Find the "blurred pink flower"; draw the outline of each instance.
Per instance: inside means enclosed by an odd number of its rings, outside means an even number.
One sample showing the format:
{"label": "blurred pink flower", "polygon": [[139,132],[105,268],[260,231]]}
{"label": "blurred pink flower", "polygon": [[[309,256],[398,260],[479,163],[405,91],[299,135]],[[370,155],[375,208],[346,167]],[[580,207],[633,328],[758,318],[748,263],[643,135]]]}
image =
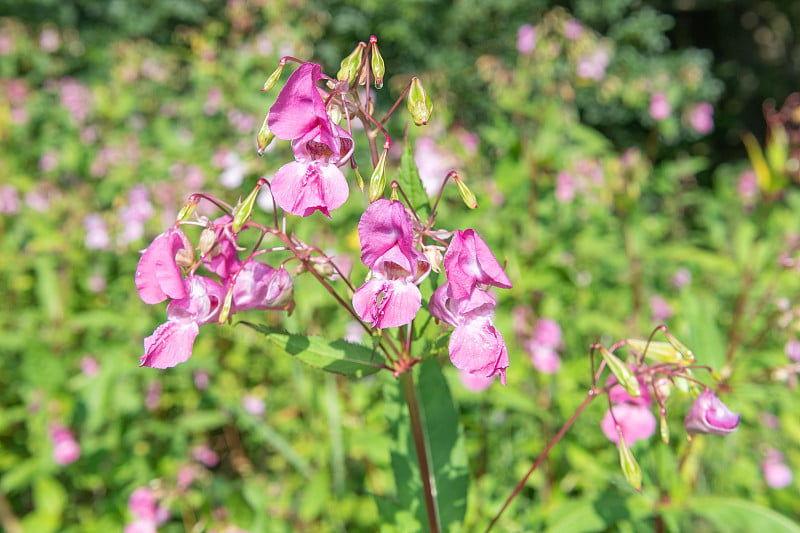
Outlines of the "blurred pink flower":
{"label": "blurred pink flower", "polygon": [[753,200],[757,197],[759,189],[757,176],[754,170],[750,169],[747,169],[740,174],[737,184],[737,192],[740,198],[747,203]]}
{"label": "blurred pink flower", "polygon": [[80,367],[83,374],[89,378],[97,376],[100,370],[99,364],[96,358],[92,356],[88,355],[81,358],[80,363]]}
{"label": "blurred pink flower", "polygon": [[637,440],[648,439],[654,434],[656,427],[656,418],[649,407],[628,403],[623,403],[614,406],[606,413],[601,423],[601,427],[604,434],[611,442],[618,443],[619,438],[614,420],[615,417],[627,446],[629,446]]}
{"label": "blurred pink flower", "polygon": [[425,188],[427,194],[432,197],[438,194],[444,180],[449,172],[459,166],[460,162],[456,155],[449,151],[439,147],[434,139],[430,137],[419,137],[414,146],[414,161],[418,168],[419,174]]}
{"label": "blurred pink flower", "polygon": [[127,524],[125,529],[125,533],[147,533],[156,532],[158,526],[166,522],[169,518],[170,514],[168,509],[159,505],[154,492],[149,487],[140,487],[133,492],[129,498],[128,503],[129,512],[136,517],[134,521]]}
{"label": "blurred pink flower", "polygon": [[183,231],[173,226],[165,232],[157,236],[143,252],[136,269],[135,282],[137,290],[142,300],[148,304],[157,304],[169,298],[181,299],[187,297],[187,291],[183,281],[181,268],[178,264],[177,259],[179,255],[188,254],[193,254],[193,247]]}
{"label": "blurred pink flower", "polygon": [[192,457],[197,461],[209,468],[212,468],[218,464],[219,460],[218,454],[207,445],[198,445],[193,448],[192,453]]}
{"label": "blurred pink flower", "polygon": [[557,372],[560,368],[561,364],[561,360],[557,352],[553,347],[540,344],[532,340],[530,340],[524,345],[529,354],[533,365],[539,371],[546,374],[552,374]]}
{"label": "blurred pink flower", "polygon": [[736,430],[739,423],[740,415],[734,413],[722,402],[718,398],[712,390],[706,389],[696,398],[685,419],[685,428],[689,434],[707,434],[726,435]]}
{"label": "blurred pink flower", "polygon": [[600,81],[605,77],[606,69],[610,60],[609,52],[603,48],[599,48],[594,51],[584,55],[579,58],[576,65],[576,73],[580,78],[589,79],[596,81]]}
{"label": "blurred pink flower", "polygon": [[784,349],[787,356],[791,360],[796,362],[800,362],[800,341],[796,337],[792,337],[786,344]]}
{"label": "blurred pink flower", "polygon": [[145,407],[150,411],[155,411],[160,405],[161,400],[162,386],[160,381],[152,381],[147,387],[144,402]]}
{"label": "blurred pink flower", "polygon": [[494,381],[494,377],[486,377],[476,374],[471,373],[465,370],[459,370],[459,375],[461,382],[464,386],[464,387],[473,392],[481,392],[489,387]]}
{"label": "blurred pink flower", "polygon": [[14,42],[12,36],[6,32],[0,29],[0,56],[7,56],[12,54],[14,50]]}
{"label": "blurred pink flower", "polygon": [[60,46],[60,37],[57,31],[51,28],[44,28],[39,37],[39,46],[44,52],[51,53],[57,51]]}
{"label": "blurred pink flower", "polygon": [[529,24],[524,24],[518,28],[516,48],[520,54],[528,54],[532,52],[536,45],[537,37],[537,30],[533,25]]}
{"label": "blurred pink flower", "polygon": [[74,434],[67,428],[56,423],[50,425],[50,438],[53,445],[53,451],[52,456],[55,462],[61,466],[65,466],[74,462],[80,457],[81,450],[79,445],[75,439]]}
{"label": "blurred pink flower", "polygon": [[652,295],[649,300],[651,311],[652,320],[659,323],[664,322],[672,316],[672,310],[669,305],[663,297],[659,295]]}
{"label": "blurred pink flower", "polygon": [[85,216],[83,223],[86,234],[84,241],[86,248],[94,250],[108,250],[111,245],[111,241],[106,224],[102,216],[96,213],[92,213]]}
{"label": "blurred pink flower", "polygon": [[89,87],[78,81],[72,78],[65,78],[60,81],[60,100],[61,104],[70,114],[72,118],[76,123],[81,124],[85,123],[91,110],[93,103],[93,96]]}
{"label": "blurred pink flower", "polygon": [[772,449],[767,452],[764,460],[761,464],[762,473],[768,486],[773,489],[780,489],[788,487],[793,482],[793,473],[790,467],[786,464],[784,456],[777,450]]}
{"label": "blurred pink flower", "polygon": [[210,376],[208,372],[204,370],[196,370],[193,374],[193,378],[195,387],[199,390],[206,390],[210,383]]}
{"label": "blurred pink flower", "polygon": [[564,34],[566,38],[573,41],[578,39],[583,33],[584,29],[580,22],[574,18],[570,18],[570,19],[566,21],[564,28]]}
{"label": "blurred pink flower", "polygon": [[533,342],[546,347],[557,348],[561,343],[562,335],[562,331],[559,324],[555,320],[549,319],[539,319],[536,323],[533,334]]}
{"label": "blurred pink flower", "polygon": [[685,268],[681,268],[676,271],[672,278],[672,284],[675,288],[679,290],[691,283],[692,277],[691,272]]}
{"label": "blurred pink flower", "polygon": [[565,171],[560,171],[556,177],[556,182],[555,197],[558,202],[563,203],[569,203],[576,197],[576,187],[575,180],[571,174]]}
{"label": "blurred pink flower", "polygon": [[702,102],[695,105],[689,112],[689,122],[693,129],[701,134],[706,134],[712,131],[714,124],[713,120],[714,108],[709,102]]}
{"label": "blurred pink flower", "polygon": [[0,185],[0,214],[11,215],[18,213],[20,209],[20,198],[18,190],[12,185],[6,184],[4,185]]}
{"label": "blurred pink flower", "polygon": [[242,397],[242,406],[246,412],[256,417],[261,417],[265,414],[266,408],[263,398],[249,394]]}
{"label": "blurred pink flower", "polygon": [[666,96],[663,92],[656,92],[651,95],[651,98],[649,108],[649,113],[652,118],[657,121],[662,121],[670,116],[672,109],[670,104]]}

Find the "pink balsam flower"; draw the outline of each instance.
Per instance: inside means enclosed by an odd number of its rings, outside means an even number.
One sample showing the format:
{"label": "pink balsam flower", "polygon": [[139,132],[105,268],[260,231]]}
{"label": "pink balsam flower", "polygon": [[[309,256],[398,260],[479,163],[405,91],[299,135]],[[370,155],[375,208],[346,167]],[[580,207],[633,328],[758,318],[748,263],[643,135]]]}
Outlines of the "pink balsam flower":
{"label": "pink balsam flower", "polygon": [[601,423],[601,427],[605,436],[614,443],[618,443],[619,437],[614,419],[619,426],[624,440],[627,445],[631,445],[635,441],[649,438],[654,434],[656,427],[656,419],[649,407],[630,403],[624,403],[614,406],[607,412]]}
{"label": "pink balsam flower", "polygon": [[459,299],[468,298],[473,289],[479,284],[511,289],[512,285],[505,272],[481,237],[472,228],[464,231],[458,229],[453,236],[444,258],[445,272],[454,298]]}
{"label": "pink balsam flower", "polygon": [[739,423],[740,415],[732,412],[724,403],[720,401],[713,391],[706,389],[696,398],[685,419],[685,428],[689,434],[709,434],[726,435],[736,430]]}
{"label": "pink balsam flower", "polygon": [[185,289],[180,266],[177,261],[179,254],[192,253],[192,246],[185,234],[179,228],[173,227],[157,236],[143,253],[138,263],[135,276],[135,283],[141,299],[148,304],[160,303],[168,298],[185,298],[187,294]]}

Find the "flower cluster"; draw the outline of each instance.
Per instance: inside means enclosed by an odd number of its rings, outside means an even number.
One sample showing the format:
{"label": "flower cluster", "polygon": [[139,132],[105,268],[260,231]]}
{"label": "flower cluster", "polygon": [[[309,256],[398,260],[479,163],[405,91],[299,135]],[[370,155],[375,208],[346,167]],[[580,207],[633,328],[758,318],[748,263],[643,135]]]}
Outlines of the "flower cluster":
{"label": "flower cluster", "polygon": [[128,509],[135,519],[127,524],[124,530],[125,533],[155,533],[158,527],[166,522],[170,516],[169,510],[159,504],[154,491],[147,487],[140,487],[133,492],[129,498],[128,503]]}
{"label": "flower cluster", "polygon": [[444,257],[444,268],[447,281],[436,289],[430,300],[430,313],[436,318],[455,327],[449,342],[450,360],[457,368],[479,376],[488,377],[499,375],[502,383],[506,382],[506,369],[509,364],[508,354],[504,339],[493,325],[494,312],[497,302],[494,296],[487,291],[488,287],[511,288],[511,283],[504,271],[480,236],[472,229],[455,231]]}
{"label": "flower cluster", "polygon": [[[284,268],[275,269],[250,257],[243,261],[238,257],[237,235],[232,231],[233,218],[227,215],[208,224],[200,240],[200,259],[196,259],[194,248],[182,230],[176,226],[157,236],[143,253],[138,264],[135,277],[136,287],[144,303],[155,304],[171,299],[167,307],[167,321],[156,329],[152,335],[144,340],[144,352],[139,365],[157,368],[168,368],[185,361],[190,357],[195,339],[201,325],[224,320],[237,312],[255,309],[285,309],[291,305],[293,284],[290,276]],[[218,277],[219,281],[194,273],[201,264]]]}
{"label": "flower cluster", "polygon": [[271,183],[272,194],[277,204],[287,212],[305,217],[318,210],[330,218],[330,211],[341,206],[348,198],[349,190],[345,176],[338,167],[346,163],[352,154],[354,145],[351,135],[333,122],[328,114],[321,90],[316,83],[323,78],[320,65],[313,63],[304,63],[290,76],[270,110],[267,118],[269,129],[277,138],[291,141],[295,161],[286,164],[279,169]]}

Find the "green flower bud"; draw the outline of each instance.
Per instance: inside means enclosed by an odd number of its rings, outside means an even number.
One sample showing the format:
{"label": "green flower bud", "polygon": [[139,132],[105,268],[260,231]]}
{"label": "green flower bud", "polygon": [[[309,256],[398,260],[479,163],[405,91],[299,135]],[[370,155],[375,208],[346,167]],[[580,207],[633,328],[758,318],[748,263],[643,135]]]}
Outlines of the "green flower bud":
{"label": "green flower bud", "polygon": [[642,484],[642,473],[641,468],[625,442],[621,431],[618,431],[619,438],[618,447],[621,467],[626,480],[637,492],[641,492]]}
{"label": "green flower bud", "polygon": [[476,209],[478,205],[475,195],[472,192],[467,186],[456,172],[451,172],[451,176],[454,180],[457,185],[462,199],[467,207],[471,209]]}
{"label": "green flower bud", "polygon": [[217,323],[221,325],[228,321],[230,314],[232,303],[234,283],[231,283],[229,288],[226,294],[220,313]]}
{"label": "green flower bud", "polygon": [[354,85],[360,72],[363,58],[363,54],[366,47],[366,43],[360,41],[354,51],[340,62],[340,69],[337,74],[337,80],[347,80],[350,85]]}
{"label": "green flower bud", "polygon": [[276,83],[280,77],[285,64],[285,59],[280,60],[279,65],[273,73],[268,77],[263,86],[261,92],[270,90]]}
{"label": "green flower bud", "polygon": [[388,149],[386,145],[370,178],[368,196],[371,203],[382,197],[384,193],[386,184],[385,165]]}
{"label": "green flower bud", "polygon": [[641,396],[641,392],[638,380],[634,374],[628,366],[605,348],[601,346],[599,349],[601,355],[606,362],[610,370],[617,380],[631,397],[637,397]]}
{"label": "green flower bud", "polygon": [[378,49],[376,36],[370,36],[371,58],[371,69],[374,79],[374,85],[376,89],[381,89],[383,86],[383,80],[385,73],[385,65],[382,57]]}
{"label": "green flower bud", "polygon": [[353,169],[357,180],[357,184],[359,188],[363,193],[364,189],[364,180],[359,171],[357,167]]}
{"label": "green flower bud", "polygon": [[430,119],[433,105],[430,99],[424,89],[419,78],[413,76],[408,94],[407,106],[416,126],[426,125]]}
{"label": "green flower bud", "polygon": [[267,146],[271,143],[275,136],[269,129],[268,124],[268,115],[265,117],[261,127],[257,135],[257,154],[262,157]]}
{"label": "green flower bud", "polygon": [[188,219],[193,214],[198,203],[198,197],[193,194],[188,197],[186,202],[181,209],[178,214],[176,218],[176,222],[182,222]]}
{"label": "green flower bud", "polygon": [[261,187],[267,182],[263,179],[260,179],[253,190],[244,201],[238,203],[234,210],[233,214],[232,231],[237,234],[245,225],[249,220],[252,214],[257,197]]}

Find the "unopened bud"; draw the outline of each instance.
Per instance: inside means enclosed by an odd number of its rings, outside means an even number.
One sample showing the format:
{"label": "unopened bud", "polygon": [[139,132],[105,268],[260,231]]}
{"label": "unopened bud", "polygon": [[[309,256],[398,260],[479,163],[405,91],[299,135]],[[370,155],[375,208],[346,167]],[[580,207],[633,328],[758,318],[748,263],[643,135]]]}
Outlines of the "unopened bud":
{"label": "unopened bud", "polygon": [[478,206],[477,201],[475,196],[472,192],[467,186],[456,172],[451,172],[450,175],[457,185],[462,199],[467,207],[471,209],[476,209]]}
{"label": "unopened bud", "polygon": [[386,184],[385,165],[388,150],[388,146],[384,146],[384,150],[380,156],[377,164],[370,178],[368,194],[370,203],[371,203],[379,199],[383,196]]}
{"label": "unopened bud", "polygon": [[263,86],[261,92],[270,90],[276,83],[278,79],[279,79],[286,61],[285,59],[281,59],[278,66],[274,72],[268,77]]}
{"label": "unopened bud", "polygon": [[343,118],[343,114],[341,108],[337,106],[333,106],[328,109],[328,115],[334,124],[338,124]]}
{"label": "unopened bud", "polygon": [[227,322],[230,316],[233,299],[234,283],[231,283],[226,294],[220,313],[218,320],[218,323],[221,325]]}
{"label": "unopened bud", "polygon": [[216,233],[212,228],[205,228],[200,234],[198,246],[200,252],[203,257],[213,257],[216,253],[216,248],[218,243]]}
{"label": "unopened bud", "polygon": [[669,430],[666,418],[666,414],[664,410],[662,410],[660,416],[660,436],[664,444],[669,444]]}
{"label": "unopened bud", "polygon": [[409,112],[410,112],[414,121],[415,125],[419,126],[427,124],[430,119],[433,105],[430,99],[426,93],[419,78],[413,76],[409,90],[407,103]]}
{"label": "unopened bud", "polygon": [[366,43],[360,41],[352,53],[343,59],[340,64],[340,69],[337,74],[337,80],[347,80],[350,85],[354,85],[357,80],[362,64],[363,54],[366,47]]}
{"label": "unopened bud", "polygon": [[443,260],[443,249],[441,246],[433,245],[423,246],[423,253],[430,264],[432,272],[439,273],[441,272],[441,264]]}
{"label": "unopened bud", "polygon": [[187,268],[192,266],[194,262],[194,252],[192,248],[188,246],[181,248],[176,252],[175,259],[178,266]]}
{"label": "unopened bud", "polygon": [[258,132],[257,137],[257,153],[259,156],[263,156],[265,150],[276,136],[269,130],[268,123],[268,115],[265,117],[261,127]]}
{"label": "unopened bud", "polygon": [[184,205],[183,205],[176,218],[176,223],[182,222],[188,219],[193,214],[198,203],[199,198],[193,194],[188,197],[188,198]]}
{"label": "unopened bud", "polygon": [[622,431],[618,429],[618,434],[619,438],[618,445],[621,467],[626,480],[637,492],[641,492],[642,484],[642,473],[641,468],[630,450],[625,443],[623,438]]}
{"label": "unopened bud", "polygon": [[381,89],[383,86],[383,80],[385,72],[385,67],[383,59],[378,49],[377,40],[376,36],[370,36],[371,58],[371,69],[374,79],[374,85],[376,89]]}
{"label": "unopened bud", "polygon": [[257,197],[261,188],[266,182],[262,177],[258,182],[252,192],[241,202],[235,207],[233,215],[232,230],[234,234],[238,233],[246,224],[249,220],[252,214]]}
{"label": "unopened bud", "polygon": [[359,189],[363,192],[364,190],[364,180],[359,171],[357,167],[353,168],[356,178]]}
{"label": "unopened bud", "polygon": [[610,370],[617,380],[623,387],[630,396],[635,398],[641,396],[641,392],[638,379],[627,365],[601,345],[599,349],[601,355],[606,362]]}

